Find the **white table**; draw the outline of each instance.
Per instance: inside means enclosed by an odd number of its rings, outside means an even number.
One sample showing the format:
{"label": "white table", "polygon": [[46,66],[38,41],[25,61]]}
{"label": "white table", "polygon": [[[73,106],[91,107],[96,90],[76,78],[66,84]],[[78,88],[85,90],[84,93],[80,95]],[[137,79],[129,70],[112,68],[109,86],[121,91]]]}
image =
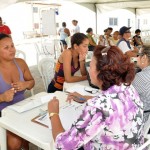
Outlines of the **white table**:
{"label": "white table", "polygon": [[85,80],[83,81],[71,83],[64,82],[63,89],[64,93],[66,90],[66,89],[71,87],[75,85],[76,84],[84,85],[85,86],[89,86],[89,84],[88,80]]}
{"label": "white table", "polygon": [[[45,110],[47,109],[47,104],[45,104],[43,105],[28,111],[22,113],[18,113],[14,111],[7,107],[8,108],[3,109],[2,113],[3,117],[0,118],[0,144],[1,150],[7,150],[6,145],[6,130],[8,130],[27,140],[32,143],[45,150],[54,150],[54,144],[51,130],[47,128],[33,122],[30,120],[32,119],[38,115],[40,111],[40,107],[41,108]],[[61,92],[56,92],[57,98],[60,99],[60,107],[66,105],[66,103],[65,101],[67,96],[65,93]]]}

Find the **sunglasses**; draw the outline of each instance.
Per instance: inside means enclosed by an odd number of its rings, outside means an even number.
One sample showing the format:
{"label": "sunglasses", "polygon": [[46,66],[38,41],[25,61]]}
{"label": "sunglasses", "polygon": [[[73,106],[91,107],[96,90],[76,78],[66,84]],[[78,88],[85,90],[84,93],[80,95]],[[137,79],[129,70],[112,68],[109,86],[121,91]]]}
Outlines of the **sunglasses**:
{"label": "sunglasses", "polygon": [[99,90],[95,89],[89,89],[85,87],[84,90],[89,93],[91,94],[95,94],[99,92]]}

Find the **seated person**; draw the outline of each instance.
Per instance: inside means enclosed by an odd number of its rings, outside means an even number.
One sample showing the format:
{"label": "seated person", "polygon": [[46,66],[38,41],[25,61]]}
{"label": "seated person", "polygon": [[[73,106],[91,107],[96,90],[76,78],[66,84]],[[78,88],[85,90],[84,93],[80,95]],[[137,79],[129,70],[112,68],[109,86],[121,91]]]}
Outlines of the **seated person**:
{"label": "seated person", "polygon": [[[82,81],[87,79],[87,74],[85,66],[85,60],[88,49],[88,46],[89,42],[88,38],[85,34],[81,33],[76,33],[72,36],[71,41],[71,48],[63,51],[59,58],[57,63],[55,67],[55,73],[54,77],[48,87],[48,92],[51,93],[55,92],[56,91],[62,91],[63,89],[63,84],[65,81],[68,82],[75,82]],[[74,76],[74,75],[80,68],[81,76]]]}
{"label": "seated person", "polygon": [[136,47],[132,47],[129,41],[129,39],[131,36],[130,28],[132,27],[128,27],[124,26],[122,27],[121,27],[119,32],[121,36],[121,38],[117,44],[118,47],[122,50],[124,54],[128,55],[130,57],[136,57],[138,52],[138,49]]}
{"label": "seated person", "polygon": [[144,105],[144,112],[145,110],[144,117],[144,121],[145,123],[148,119],[149,114],[150,116],[150,44],[149,46],[145,46],[144,45],[143,50],[142,52],[138,54],[137,65],[139,67],[143,70],[142,71],[136,74],[134,79],[132,83],[135,88],[138,92],[140,96],[140,99],[143,101]]}
{"label": "seated person", "polygon": [[110,39],[112,41],[112,45],[110,46],[116,46],[119,40],[119,31],[115,31]]}
{"label": "seated person", "polygon": [[97,45],[92,36],[93,36],[93,29],[92,28],[88,28],[86,32],[87,32],[87,36],[89,40],[89,47],[88,45],[89,51],[93,51],[96,45]]}
{"label": "seated person", "polygon": [[[130,63],[130,59],[125,55],[123,53],[118,47],[114,46],[111,47],[97,46],[94,51],[94,54],[90,66],[90,74],[92,83],[97,85],[102,91],[100,95],[95,97],[88,100],[81,114],[77,120],[73,124],[70,129],[65,131],[61,123],[59,115],[59,101],[54,97],[48,104],[48,109],[51,123],[52,127],[52,132],[55,143],[56,149],[60,149],[67,150],[67,149],[74,150],[79,148],[83,146],[85,150],[97,150],[101,149],[124,150],[135,150],[142,145],[144,141],[143,132],[143,104],[139,97],[138,93],[135,89],[131,84],[135,76],[134,71],[134,65]],[[74,94],[70,93],[68,99],[69,100],[74,99]]]}
{"label": "seated person", "polygon": [[[0,34],[0,86],[0,112],[6,107],[10,105],[12,105],[18,102],[23,100],[25,97],[24,98],[24,93],[26,89],[31,89],[34,85],[34,80],[31,74],[27,65],[23,59],[19,58],[15,58],[15,54],[16,50],[13,43],[12,39],[9,35],[5,34]],[[22,148],[24,148],[24,150],[28,150],[28,142],[23,139],[20,137],[14,134],[9,131],[7,131],[7,149],[10,150],[19,150]]]}
{"label": "seated person", "polygon": [[100,35],[98,45],[106,46],[110,46],[114,45],[111,40],[112,37],[111,34],[113,30],[113,28],[109,27],[108,28],[104,30],[104,35]]}
{"label": "seated person", "polygon": [[135,31],[135,36],[133,36],[134,47],[135,45],[136,47],[139,46],[143,46],[143,43],[140,35],[141,31],[142,30],[138,29]]}

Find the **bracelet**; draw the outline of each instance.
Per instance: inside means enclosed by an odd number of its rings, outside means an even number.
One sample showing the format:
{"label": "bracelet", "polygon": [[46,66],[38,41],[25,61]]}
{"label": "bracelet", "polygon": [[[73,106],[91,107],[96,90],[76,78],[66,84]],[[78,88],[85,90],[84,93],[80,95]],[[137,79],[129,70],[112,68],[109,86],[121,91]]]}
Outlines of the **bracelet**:
{"label": "bracelet", "polygon": [[53,117],[55,115],[60,115],[57,113],[51,112],[50,114],[49,112],[49,116],[50,120],[52,116]]}

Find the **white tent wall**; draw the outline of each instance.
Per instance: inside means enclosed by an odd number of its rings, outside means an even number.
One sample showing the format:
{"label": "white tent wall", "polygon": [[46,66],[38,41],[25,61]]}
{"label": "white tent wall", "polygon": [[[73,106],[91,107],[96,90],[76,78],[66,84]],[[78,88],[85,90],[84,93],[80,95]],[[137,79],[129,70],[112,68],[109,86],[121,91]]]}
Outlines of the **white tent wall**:
{"label": "white tent wall", "polygon": [[[120,9],[109,11],[110,12],[101,13],[99,9],[97,11],[97,33],[99,34],[103,34],[104,32],[103,33],[104,29],[106,29],[108,27],[112,27],[113,29],[113,31],[117,31],[121,28],[119,27],[126,26],[130,26],[132,27],[131,31],[136,29],[134,28],[135,24],[135,14],[133,13],[134,11],[134,9],[127,10],[125,9]],[[114,26],[109,25],[109,18],[117,18],[118,22],[118,24],[116,25],[112,25]]]}
{"label": "white tent wall", "polygon": [[[150,23],[149,17],[147,13],[149,14],[150,9],[150,1],[145,1],[123,2],[119,2],[99,4],[89,3],[82,3],[78,4],[73,2],[67,1],[63,1],[59,9],[59,14],[56,18],[56,22],[59,23],[59,27],[57,29],[62,26],[61,25],[61,24],[64,20],[67,24],[67,26],[70,30],[72,29],[72,25],[71,21],[74,19],[78,20],[80,28],[81,28],[81,32],[86,33],[86,29],[89,27],[93,27],[94,33],[102,34],[104,29],[108,27],[109,25],[109,19],[110,17],[114,18],[118,18],[118,25],[116,26],[112,26],[115,32],[115,30],[119,30],[120,27],[124,25],[128,26],[128,20],[130,20],[130,26],[132,26],[132,31],[133,31],[138,27],[142,29],[143,30],[149,30],[149,21]],[[11,29],[12,31],[12,36],[16,38],[14,39],[19,39],[23,38],[23,32],[26,31],[30,31],[34,30],[34,26],[33,24],[35,20],[40,21],[38,16],[33,16],[31,3],[30,5],[22,2],[11,5],[0,11],[0,15],[6,23]],[[8,1],[9,5],[10,4],[14,2],[15,3],[15,1]],[[35,1],[30,1],[30,3],[34,2]],[[140,18],[140,23],[138,24],[139,20]],[[40,32],[40,29],[36,31]],[[147,24],[144,23],[147,22]]]}
{"label": "white tent wall", "polygon": [[[40,17],[39,11],[35,16],[35,13],[33,16],[33,7],[37,6],[38,5],[34,4],[30,3],[30,4],[24,2],[18,3],[11,5],[0,11],[0,16],[2,16],[3,20],[10,28],[12,32],[12,36],[14,40],[19,40],[24,38],[23,36],[23,32],[26,31],[31,31],[35,30],[34,25],[35,22],[40,24]],[[80,5],[72,2],[63,2],[59,8],[57,17],[56,15],[56,23],[60,24],[58,25],[60,26],[56,29],[60,28],[62,23],[64,20],[67,24],[67,26],[71,31],[72,27],[72,20],[74,19],[78,20],[81,31],[81,32],[86,33],[87,28],[92,27],[94,31],[95,34],[96,30],[96,16],[95,5],[93,4],[84,4]],[[47,7],[49,6],[45,6],[41,5],[43,6],[38,6],[40,9],[43,9],[43,7]],[[36,30],[39,34],[40,30]]]}
{"label": "white tent wall", "polygon": [[[132,31],[133,33],[135,29],[139,28],[143,30],[150,30],[150,26],[149,25],[150,19],[147,18],[149,18],[148,15],[150,12],[150,1],[146,0],[148,1],[140,1],[122,2],[107,3],[101,4],[96,4],[97,12],[97,32],[99,33],[103,33],[103,30],[109,26],[109,19],[110,17],[114,18],[118,18],[118,25],[116,26],[111,26],[115,29],[113,30],[118,30],[121,26],[125,25],[128,26],[128,21],[130,18],[130,26],[132,27]],[[144,21],[144,20],[148,20],[146,21],[145,22],[148,24],[144,25]]]}
{"label": "white tent wall", "polygon": [[140,20],[139,23],[140,28],[142,31],[149,30],[150,30],[150,16],[149,18],[150,14],[150,8],[145,8],[147,9],[136,9],[137,19]]}
{"label": "white tent wall", "polygon": [[3,20],[6,24],[7,25],[9,26],[12,32],[12,37],[15,37],[16,40],[22,38],[23,38],[23,31],[29,31],[33,30],[32,18],[32,14],[31,5],[28,5],[24,3],[15,3],[17,4],[10,5],[1,11],[0,14]]}
{"label": "white tent wall", "polygon": [[91,29],[92,27],[95,34],[96,30],[96,12],[95,5],[93,4],[84,4],[80,5],[72,2],[63,2],[62,4],[62,8],[61,6],[59,11],[60,17],[60,27],[61,25],[61,24],[64,20],[67,24],[67,26],[71,31],[72,27],[72,21],[73,19],[78,20],[78,25],[80,26],[80,30],[81,32],[86,33],[87,28],[91,27]]}

